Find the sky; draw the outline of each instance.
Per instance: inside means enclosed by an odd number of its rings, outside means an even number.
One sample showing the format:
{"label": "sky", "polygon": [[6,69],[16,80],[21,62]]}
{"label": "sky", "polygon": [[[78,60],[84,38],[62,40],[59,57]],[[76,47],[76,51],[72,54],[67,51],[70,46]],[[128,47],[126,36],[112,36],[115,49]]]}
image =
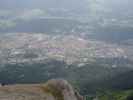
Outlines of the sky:
{"label": "sky", "polygon": [[105,12],[109,12],[116,14],[128,12],[133,13],[132,9],[133,7],[132,8],[133,3],[133,0],[0,0],[0,9],[16,9],[33,8],[60,8],[58,9],[62,8],[70,10],[77,10],[81,11],[85,10],[87,14],[88,13]]}

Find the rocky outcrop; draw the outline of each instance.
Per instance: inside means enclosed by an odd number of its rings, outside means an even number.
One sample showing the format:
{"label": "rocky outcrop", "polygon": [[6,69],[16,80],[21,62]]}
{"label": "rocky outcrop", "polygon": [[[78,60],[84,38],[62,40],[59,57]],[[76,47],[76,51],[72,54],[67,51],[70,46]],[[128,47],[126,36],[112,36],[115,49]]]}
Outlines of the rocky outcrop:
{"label": "rocky outcrop", "polygon": [[65,80],[59,79],[51,79],[53,80],[49,80],[46,84],[31,84],[15,85],[1,86],[0,89],[0,100],[83,100],[83,97],[79,95],[79,93],[73,89],[71,85]]}

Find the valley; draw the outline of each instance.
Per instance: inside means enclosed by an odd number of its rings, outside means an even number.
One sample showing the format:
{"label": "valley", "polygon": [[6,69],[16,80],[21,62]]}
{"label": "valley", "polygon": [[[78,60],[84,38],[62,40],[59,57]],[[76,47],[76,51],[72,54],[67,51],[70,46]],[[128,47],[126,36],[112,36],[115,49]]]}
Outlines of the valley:
{"label": "valley", "polygon": [[8,86],[17,84],[21,86],[24,84],[41,84],[45,83],[48,79],[57,79],[59,78],[64,79],[71,83],[74,88],[79,91],[84,96],[88,95],[93,98],[86,100],[106,100],[114,98],[110,100],[125,100],[130,97],[130,93],[132,96],[133,83],[132,79],[133,71],[133,24],[132,1],[128,0],[129,3],[126,1],[117,0],[117,2],[114,0],[82,0],[84,1],[76,0],[61,0],[57,1],[47,0],[25,0],[21,1],[15,0],[1,0],[0,3],[0,83]]}

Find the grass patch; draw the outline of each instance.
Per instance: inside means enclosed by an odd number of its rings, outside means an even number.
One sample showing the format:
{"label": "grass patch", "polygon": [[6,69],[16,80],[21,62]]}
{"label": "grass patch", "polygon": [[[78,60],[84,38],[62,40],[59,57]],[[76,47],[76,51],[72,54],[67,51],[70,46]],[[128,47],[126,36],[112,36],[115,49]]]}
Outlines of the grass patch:
{"label": "grass patch", "polygon": [[133,100],[133,90],[129,90],[125,91],[105,91],[97,94],[97,95],[99,99],[100,100]]}

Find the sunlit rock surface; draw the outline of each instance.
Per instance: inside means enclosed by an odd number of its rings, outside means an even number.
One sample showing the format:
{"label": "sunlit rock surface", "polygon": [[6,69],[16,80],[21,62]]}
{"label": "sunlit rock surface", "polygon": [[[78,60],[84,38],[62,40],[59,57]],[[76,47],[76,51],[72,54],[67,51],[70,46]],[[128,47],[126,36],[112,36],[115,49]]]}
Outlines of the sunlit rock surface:
{"label": "sunlit rock surface", "polygon": [[73,89],[72,87],[66,80],[58,79],[57,80],[53,79],[54,80],[49,80],[47,83],[43,84],[32,84],[16,85],[9,85],[1,86],[0,89],[0,100],[83,100],[82,96],[80,96],[78,92]]}

